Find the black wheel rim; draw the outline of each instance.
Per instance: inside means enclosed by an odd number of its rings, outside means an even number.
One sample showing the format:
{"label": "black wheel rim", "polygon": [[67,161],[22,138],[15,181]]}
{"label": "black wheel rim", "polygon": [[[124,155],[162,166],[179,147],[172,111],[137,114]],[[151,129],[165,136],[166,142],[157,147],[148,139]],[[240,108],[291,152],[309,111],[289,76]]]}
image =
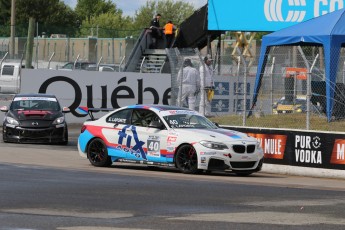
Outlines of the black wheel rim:
{"label": "black wheel rim", "polygon": [[181,148],[177,156],[177,164],[180,169],[184,172],[194,172],[197,168],[197,154],[195,150],[192,146],[186,146]]}
{"label": "black wheel rim", "polygon": [[106,152],[106,148],[105,148],[104,144],[99,141],[95,141],[91,143],[89,147],[89,157],[90,161],[94,162],[95,163],[99,163],[104,161],[107,156]]}

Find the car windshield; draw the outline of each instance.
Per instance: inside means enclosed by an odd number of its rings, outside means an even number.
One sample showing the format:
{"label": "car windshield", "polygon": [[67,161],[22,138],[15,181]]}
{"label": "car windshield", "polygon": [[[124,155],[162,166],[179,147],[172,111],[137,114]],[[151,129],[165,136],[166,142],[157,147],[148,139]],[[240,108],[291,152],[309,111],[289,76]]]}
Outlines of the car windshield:
{"label": "car windshield", "polygon": [[11,105],[10,110],[42,110],[55,111],[59,111],[60,107],[58,102],[55,98],[41,97],[15,97]]}
{"label": "car windshield", "polygon": [[168,124],[170,128],[188,128],[207,129],[216,129],[217,127],[216,125],[206,118],[202,116],[195,114],[173,114],[175,115],[171,115],[163,116],[163,117]]}

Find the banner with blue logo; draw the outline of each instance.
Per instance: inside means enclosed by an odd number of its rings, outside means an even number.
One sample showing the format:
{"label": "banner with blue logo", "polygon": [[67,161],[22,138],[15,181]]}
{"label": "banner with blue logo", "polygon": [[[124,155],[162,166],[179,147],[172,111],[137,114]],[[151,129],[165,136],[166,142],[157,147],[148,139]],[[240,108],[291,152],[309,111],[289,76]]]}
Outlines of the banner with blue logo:
{"label": "banner with blue logo", "polygon": [[223,0],[208,0],[208,29],[211,30],[234,31],[266,31],[270,32],[279,30],[310,19],[344,8],[344,4],[345,0],[239,0],[235,1]]}

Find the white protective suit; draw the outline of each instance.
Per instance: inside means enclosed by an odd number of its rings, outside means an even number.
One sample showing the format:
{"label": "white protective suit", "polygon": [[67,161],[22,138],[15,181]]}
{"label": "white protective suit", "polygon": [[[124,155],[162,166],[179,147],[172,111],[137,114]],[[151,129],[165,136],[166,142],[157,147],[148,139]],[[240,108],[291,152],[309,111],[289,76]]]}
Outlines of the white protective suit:
{"label": "white protective suit", "polygon": [[187,98],[187,100],[189,109],[195,110],[196,98],[197,95],[200,89],[200,79],[198,70],[195,68],[190,66],[186,66],[181,70],[179,71],[177,81],[179,85],[182,89],[180,87],[178,98],[181,100],[178,100],[178,106],[183,106],[183,105]]}
{"label": "white protective suit", "polygon": [[202,66],[201,64],[199,69],[200,73],[201,93],[199,108],[199,113],[205,115],[205,116],[209,116],[211,112],[211,103],[208,99],[207,93],[209,88],[214,88],[213,70],[211,65],[208,65],[204,63]]}

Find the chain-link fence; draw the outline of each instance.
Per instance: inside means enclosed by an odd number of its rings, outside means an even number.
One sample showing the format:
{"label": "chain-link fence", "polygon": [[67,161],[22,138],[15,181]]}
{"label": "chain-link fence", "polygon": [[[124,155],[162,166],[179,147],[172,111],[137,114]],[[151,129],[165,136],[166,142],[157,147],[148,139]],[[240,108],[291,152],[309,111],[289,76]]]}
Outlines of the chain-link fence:
{"label": "chain-link fence", "polygon": [[[335,84],[327,81],[325,75],[324,49],[320,46],[278,46],[270,47],[270,51],[265,55],[266,63],[256,103],[252,109],[256,73],[258,68],[258,61],[260,53],[260,42],[253,42],[246,47],[242,46],[236,46],[236,41],[223,39],[212,42],[211,49],[214,59],[212,67],[214,72],[214,96],[211,102],[211,114],[213,120],[221,124],[241,126],[305,129],[316,130],[343,131],[345,128],[344,115],[345,95],[344,89],[345,79],[345,49],[341,48]],[[121,63],[124,57],[129,55],[137,39],[129,33],[127,37],[118,38],[114,37],[108,38],[95,37],[101,34],[100,28],[83,28],[89,31],[90,37],[79,38],[61,37],[58,33],[51,37],[35,37],[34,54],[33,59],[38,68],[47,68],[47,62],[52,61],[51,67],[53,68],[69,61],[74,61],[78,55],[80,60],[86,60],[96,62],[102,59],[102,63]],[[183,63],[187,58],[191,59],[193,66],[199,71],[203,62],[203,58],[207,52],[193,49],[175,49],[166,49],[171,69],[171,97],[170,104],[188,106],[185,101],[181,101],[179,93],[182,86],[178,79],[178,73],[183,70]],[[327,101],[326,86],[334,90],[335,94],[332,110],[332,118],[329,122],[326,115]],[[21,59],[25,50],[26,38],[16,38],[16,45],[15,58]],[[9,51],[10,41],[8,37],[0,38],[0,59]],[[201,94],[202,90],[196,95],[195,110],[199,111]],[[220,51],[217,49],[219,41],[222,43]],[[200,81],[204,80],[201,76]]]}
{"label": "chain-link fence", "polygon": [[[345,127],[344,117],[345,99],[344,85],[345,81],[344,48],[340,51],[340,55],[335,84],[326,79],[325,72],[324,51],[322,46],[276,46],[271,48],[264,58],[267,60],[259,89],[255,105],[252,109],[253,99],[253,95],[255,83],[255,76],[257,68],[257,57],[251,62],[250,58],[239,55],[232,58],[232,64],[222,70],[218,79],[223,84],[229,82],[231,91],[229,96],[230,100],[234,102],[233,106],[239,109],[229,110],[228,115],[224,114],[215,118],[215,121],[225,124],[259,127],[287,128],[316,130],[343,131]],[[334,92],[334,97],[331,120],[327,119],[327,99],[326,87],[330,87]],[[228,75],[228,79],[221,79]],[[243,95],[247,95],[246,100]],[[244,101],[247,101],[244,107]],[[243,93],[240,92],[242,87]],[[243,88],[247,85],[247,89]]]}
{"label": "chain-link fence", "polygon": [[[243,55],[243,49],[237,48],[230,49],[220,55],[215,55],[214,66],[214,96],[211,103],[211,117],[216,122],[229,125],[274,128],[286,128],[316,130],[341,131],[345,129],[344,113],[345,109],[345,64],[344,47],[340,52],[336,81],[334,84],[326,80],[325,73],[324,51],[322,46],[280,46],[272,47],[265,57],[267,61],[264,69],[261,84],[257,96],[257,100],[253,108],[253,98],[260,46],[257,46],[251,55]],[[168,54],[172,71],[172,83],[171,104],[188,107],[187,101],[180,101],[179,91],[183,87],[178,80],[178,72],[183,70],[183,63],[188,58],[192,60],[194,66],[199,70],[204,55],[193,49],[169,49]],[[329,121],[326,114],[327,102],[326,86],[334,90],[334,100],[331,120]],[[200,93],[197,98],[195,110],[199,111],[200,99]]]}

